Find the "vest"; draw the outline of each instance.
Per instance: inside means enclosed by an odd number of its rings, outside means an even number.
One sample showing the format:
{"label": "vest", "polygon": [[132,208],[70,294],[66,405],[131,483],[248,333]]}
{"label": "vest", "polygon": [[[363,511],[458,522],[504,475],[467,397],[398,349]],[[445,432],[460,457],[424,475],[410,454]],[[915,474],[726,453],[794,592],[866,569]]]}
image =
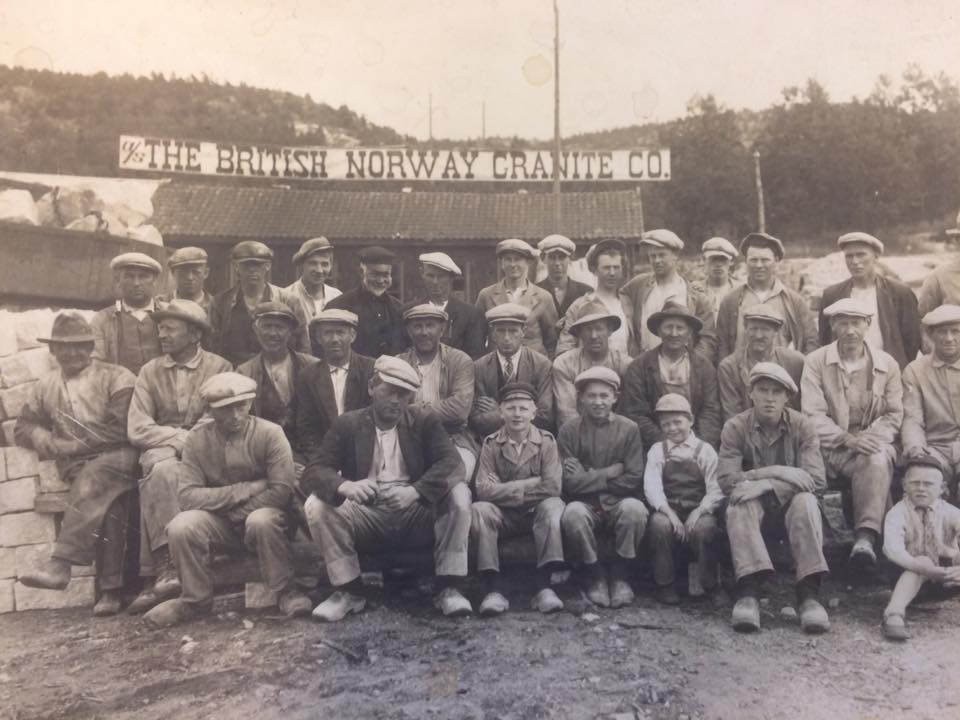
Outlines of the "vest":
{"label": "vest", "polygon": [[705,477],[698,463],[705,443],[700,440],[692,458],[674,458],[666,456],[662,474],[663,489],[670,507],[684,517],[699,505],[706,493]]}
{"label": "vest", "polygon": [[134,374],[138,374],[143,365],[162,354],[157,331],[156,323],[148,316],[142,321],[138,321],[130,312],[120,312],[115,314],[117,322],[116,327],[117,336],[116,340],[117,358],[107,358],[107,362],[113,362],[126,368]]}

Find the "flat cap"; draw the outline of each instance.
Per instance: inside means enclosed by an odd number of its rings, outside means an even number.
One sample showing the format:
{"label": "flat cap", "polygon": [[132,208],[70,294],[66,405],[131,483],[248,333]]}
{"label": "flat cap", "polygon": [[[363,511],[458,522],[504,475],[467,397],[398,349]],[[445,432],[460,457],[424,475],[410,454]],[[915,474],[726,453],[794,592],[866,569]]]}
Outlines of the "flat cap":
{"label": "flat cap", "polygon": [[521,254],[530,259],[536,259],[538,255],[538,251],[526,242],[519,239],[507,239],[499,242],[496,247],[496,255],[499,256],[504,253],[509,252],[513,252]]}
{"label": "flat cap", "polygon": [[626,244],[618,239],[603,239],[591,246],[586,253],[585,258],[589,270],[592,272],[596,271],[598,257],[601,253],[610,252],[618,252],[626,263],[627,251]]}
{"label": "flat cap", "polygon": [[654,409],[654,414],[671,413],[682,413],[693,419],[692,408],[687,398],[682,395],[675,393],[669,393],[664,395],[658,400]]}
{"label": "flat cap", "polygon": [[525,306],[514,303],[506,303],[496,306],[485,312],[485,317],[489,325],[493,325],[499,323],[508,323],[525,324],[529,317],[529,309]]}
{"label": "flat cap", "polygon": [[289,306],[279,301],[273,300],[259,303],[254,309],[252,315],[254,320],[266,317],[270,317],[279,318],[287,321],[293,327],[299,326],[299,320]]}
{"label": "flat cap", "polygon": [[847,245],[855,243],[865,244],[873,248],[879,254],[883,254],[885,249],[883,243],[877,238],[867,233],[861,232],[851,232],[840,236],[837,241],[838,247],[842,248]]}
{"label": "flat cap", "polygon": [[782,260],[785,254],[784,246],[781,240],[766,233],[754,232],[744,237],[740,244],[739,250],[741,254],[746,255],[747,250],[751,247],[767,248],[771,249],[778,260]]}
{"label": "flat cap", "polygon": [[723,256],[732,259],[737,257],[739,253],[736,248],[730,241],[722,237],[716,236],[707,240],[702,244],[701,251],[705,257]]}
{"label": "flat cap", "polygon": [[772,380],[781,385],[793,394],[797,393],[798,389],[794,381],[787,371],[777,363],[769,362],[759,362],[754,365],[750,372],[749,379],[750,388],[759,380],[764,378]]}
{"label": "flat cap", "polygon": [[658,335],[662,322],[669,318],[677,318],[685,320],[695,332],[699,332],[702,328],[703,323],[697,316],[693,314],[687,306],[673,301],[667,301],[661,310],[650,315],[647,321],[647,327],[653,334]]}
{"label": "flat cap", "polygon": [[414,392],[420,387],[419,375],[413,367],[405,361],[394,356],[382,355],[375,361],[374,370],[383,382]]}
{"label": "flat cap", "polygon": [[774,307],[763,304],[759,304],[751,307],[743,312],[743,316],[744,322],[751,320],[765,322],[781,327],[784,325],[785,321],[780,312]]}
{"label": "flat cap", "polygon": [[66,311],[58,314],[54,319],[49,338],[37,337],[36,340],[43,343],[95,343],[96,337],[91,326],[83,316],[74,311]]}
{"label": "flat cap", "polygon": [[619,316],[603,309],[602,311],[589,312],[583,315],[569,325],[568,329],[570,333],[575,334],[583,327],[593,322],[600,321],[606,321],[611,327],[611,333],[620,329],[622,322]]}
{"label": "flat cap", "polygon": [[437,252],[432,252],[419,255],[419,260],[422,264],[433,266],[450,273],[457,277],[462,277],[462,271],[447,253]]}
{"label": "flat cap", "polygon": [[216,408],[256,398],[257,385],[256,381],[249,377],[236,372],[223,372],[210,377],[202,384],[199,391],[202,399],[209,407]]}
{"label": "flat cap", "polygon": [[514,399],[523,399],[535,402],[538,400],[537,390],[531,384],[522,382],[514,382],[505,384],[498,394],[498,401],[501,403]]}
{"label": "flat cap", "polygon": [[912,456],[908,455],[904,455],[904,468],[908,469],[915,466],[922,467],[931,467],[936,469],[943,473],[943,466],[939,459],[932,455],[927,453]]}
{"label": "flat cap", "polygon": [[300,247],[293,257],[293,264],[299,264],[313,254],[322,253],[326,254],[333,251],[333,247],[326,237],[322,236],[306,240]]}
{"label": "flat cap", "polygon": [[378,246],[372,246],[363,249],[358,255],[360,262],[368,264],[393,264],[397,259],[395,254],[385,248]]}
{"label": "flat cap", "polygon": [[406,323],[414,319],[431,318],[440,320],[446,322],[449,318],[447,312],[440,307],[431,303],[422,303],[408,308],[403,311],[403,318]]}
{"label": "flat cap", "polygon": [[148,255],[138,252],[129,252],[118,255],[111,259],[110,264],[111,271],[126,267],[137,267],[147,269],[159,274],[162,270],[161,264],[156,260]]}
{"label": "flat cap", "polygon": [[168,268],[172,269],[176,267],[188,265],[198,265],[207,264],[208,258],[206,251],[198,247],[184,247],[176,250],[170,257],[167,263]]}
{"label": "flat cap", "polygon": [[243,241],[234,245],[231,251],[231,259],[235,261],[271,261],[274,255],[273,251],[265,244],[258,241],[249,240]]}
{"label": "flat cap", "polygon": [[644,245],[677,251],[684,249],[684,242],[673,232],[667,229],[655,229],[643,233],[641,237],[640,243]]}
{"label": "flat cap", "polygon": [[561,252],[571,257],[576,251],[576,246],[573,241],[563,235],[557,234],[551,234],[542,239],[538,244],[537,248],[542,255],[552,252]]}
{"label": "flat cap", "polygon": [[359,319],[357,315],[351,311],[340,309],[327,308],[316,314],[310,321],[310,326],[321,323],[334,323],[345,324],[357,328],[359,323]]}
{"label": "flat cap", "polygon": [[601,382],[608,385],[618,392],[620,388],[621,379],[617,372],[605,366],[595,366],[585,370],[577,375],[574,381],[575,387],[579,390],[588,383],[593,382]]}
{"label": "flat cap", "polygon": [[206,311],[197,303],[190,300],[176,298],[167,303],[162,305],[148,314],[156,323],[165,319],[179,319],[196,326],[209,333],[211,328]]}
{"label": "flat cap", "polygon": [[838,300],[823,310],[824,316],[830,318],[837,316],[846,316],[869,319],[873,317],[874,313],[865,303],[851,297]]}
{"label": "flat cap", "polygon": [[960,323],[960,306],[951,304],[943,304],[928,312],[922,319],[922,324],[927,327],[934,327],[946,324]]}

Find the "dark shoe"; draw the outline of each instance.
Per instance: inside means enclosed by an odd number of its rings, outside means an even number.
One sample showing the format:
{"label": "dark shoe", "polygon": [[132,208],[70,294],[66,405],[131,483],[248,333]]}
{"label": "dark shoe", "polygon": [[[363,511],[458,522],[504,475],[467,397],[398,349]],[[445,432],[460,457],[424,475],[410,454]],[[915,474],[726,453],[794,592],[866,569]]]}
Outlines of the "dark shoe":
{"label": "dark shoe", "polygon": [[58,558],[50,558],[34,570],[18,577],[19,581],[27,587],[57,590],[62,590],[66,588],[71,578],[71,566],[69,562]]}
{"label": "dark shoe", "polygon": [[871,567],[877,564],[877,556],[873,544],[869,538],[863,537],[859,537],[855,542],[851,550],[849,561],[855,567]]}
{"label": "dark shoe", "polygon": [[121,603],[119,591],[111,590],[104,590],[93,609],[93,615],[99,617],[111,616],[119,613]]}
{"label": "dark shoe", "polygon": [[892,613],[885,616],[882,623],[882,631],[883,637],[890,641],[899,642],[904,642],[910,638],[910,634],[906,627],[903,615],[896,613]]}
{"label": "dark shoe", "polygon": [[310,615],[313,608],[312,601],[303,593],[295,589],[283,591],[279,596],[277,605],[280,611],[287,617],[304,617]]}
{"label": "dark shoe", "polygon": [[158,582],[152,583],[143,589],[128,607],[126,611],[130,614],[141,614],[146,612],[160,603],[178,596],[180,592],[180,585],[178,579],[174,584],[167,581],[164,587],[164,592],[159,592]]}
{"label": "dark shoe", "polygon": [[739,632],[756,632],[760,630],[760,620],[759,603],[756,597],[746,596],[740,598],[734,606],[731,617],[731,622],[734,629]]}
{"label": "dark shoe", "polygon": [[680,597],[673,584],[657,586],[655,593],[655,599],[662,604],[674,606],[680,604]]}
{"label": "dark shoe", "polygon": [[193,603],[188,603],[176,598],[161,603],[146,613],[143,619],[155,627],[163,628],[198,619],[210,614],[212,605],[200,605]]}
{"label": "dark shoe", "polygon": [[816,599],[810,598],[806,598],[801,604],[799,608],[799,612],[801,627],[805,633],[812,634],[821,634],[827,632],[830,628],[829,618],[826,610]]}

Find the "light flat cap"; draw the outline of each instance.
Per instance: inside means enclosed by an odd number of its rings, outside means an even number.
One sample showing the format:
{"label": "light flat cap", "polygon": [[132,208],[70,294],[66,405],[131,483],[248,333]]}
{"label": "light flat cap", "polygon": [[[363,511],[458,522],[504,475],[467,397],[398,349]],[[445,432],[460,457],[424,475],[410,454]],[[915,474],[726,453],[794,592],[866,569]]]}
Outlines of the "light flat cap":
{"label": "light flat cap", "polygon": [[445,310],[431,303],[422,303],[408,308],[403,311],[403,318],[405,322],[417,319],[429,318],[436,319],[446,322],[449,318]]}
{"label": "light flat cap", "polygon": [[604,366],[595,366],[585,370],[577,375],[574,381],[575,387],[579,390],[588,383],[593,382],[602,382],[612,387],[614,391],[619,392],[621,381],[620,377],[616,371]]}
{"label": "light flat cap", "polygon": [[530,259],[536,259],[538,255],[538,251],[526,242],[519,239],[507,239],[499,242],[496,247],[496,255],[499,256],[508,252],[514,252],[522,255]]}
{"label": "light flat cap", "polygon": [[447,253],[437,252],[432,252],[419,255],[419,261],[425,265],[429,265],[450,273],[457,277],[462,277],[462,271]]}
{"label": "light flat cap", "polygon": [[363,249],[358,256],[361,263],[370,264],[393,264],[397,259],[395,254],[385,248],[378,246],[372,246]]}
{"label": "light flat cap", "polygon": [[165,319],[178,319],[194,325],[209,333],[211,328],[206,311],[197,303],[190,300],[176,298],[167,303],[162,305],[156,310],[149,313],[151,318],[157,323]]}
{"label": "light flat cap", "polygon": [[515,399],[522,399],[537,402],[538,398],[536,389],[528,383],[520,382],[513,382],[505,384],[498,394],[498,402],[503,403]]}
{"label": "light flat cap", "polygon": [[37,337],[36,340],[43,343],[93,343],[97,339],[88,321],[75,311],[66,311],[58,314],[54,319],[49,338]]}
{"label": "light flat cap", "polygon": [[489,325],[501,323],[506,323],[525,324],[529,317],[529,309],[525,306],[514,303],[506,303],[496,306],[485,312],[485,317]]}
{"label": "light flat cap", "polygon": [[256,381],[249,377],[236,372],[223,372],[210,377],[202,384],[199,391],[202,399],[209,407],[217,408],[256,398],[257,385]]}
{"label": "light flat cap", "polygon": [[570,333],[575,334],[585,326],[591,323],[599,321],[606,321],[610,327],[610,332],[613,333],[620,329],[622,322],[620,317],[603,309],[602,311],[589,312],[583,315],[569,325],[568,329]]}
{"label": "light flat cap", "polygon": [[739,250],[741,254],[746,255],[747,250],[751,247],[766,248],[771,249],[778,260],[782,260],[785,254],[784,246],[781,240],[766,233],[754,232],[744,237],[740,244]]}
{"label": "light flat cap", "polygon": [[208,256],[205,250],[201,248],[192,246],[177,249],[168,260],[167,264],[170,269],[177,267],[188,265],[204,265],[208,263]]}
{"label": "light flat cap", "polygon": [[705,241],[701,248],[702,254],[706,257],[724,256],[730,259],[736,258],[739,254],[736,248],[730,241],[723,237],[715,236]]}
{"label": "light flat cap", "polygon": [[158,261],[148,255],[138,252],[129,252],[118,255],[111,259],[110,264],[111,271],[126,267],[137,267],[146,269],[158,274],[162,271],[162,266]]}
{"label": "light flat cap", "polygon": [[934,327],[946,324],[960,323],[960,306],[951,304],[943,304],[927,313],[922,319],[922,324],[927,327]]}
{"label": "light flat cap", "polygon": [[830,318],[838,316],[845,316],[868,319],[873,317],[874,313],[864,302],[853,298],[842,298],[829,306],[823,310],[824,316]]}
{"label": "light flat cap", "polygon": [[684,243],[675,233],[667,229],[660,228],[648,231],[643,233],[641,237],[640,243],[644,245],[677,251],[684,249]]}
{"label": "light flat cap", "polygon": [[284,303],[274,300],[260,303],[254,308],[252,316],[254,320],[269,317],[282,319],[287,321],[293,327],[299,326],[299,321],[291,308]]}
{"label": "light flat cap", "polygon": [[322,236],[306,240],[300,247],[293,257],[293,263],[296,265],[301,263],[311,255],[321,253],[327,254],[333,252],[333,247],[326,237]]}
{"label": "light flat cap", "polygon": [[274,255],[273,251],[265,244],[258,241],[248,240],[236,244],[231,251],[231,259],[235,261],[258,261],[263,262],[272,260]]}
{"label": "light flat cap", "polygon": [[867,233],[861,232],[851,232],[840,236],[837,241],[838,248],[842,248],[847,245],[857,243],[865,244],[873,248],[879,254],[883,254],[885,249],[884,244],[877,238]]}
{"label": "light flat cap", "polygon": [[647,321],[647,327],[653,334],[658,335],[661,324],[668,318],[676,318],[681,319],[687,322],[694,332],[699,332],[702,328],[703,323],[697,316],[693,314],[687,306],[673,301],[668,301],[661,310],[650,315]]}
{"label": "light flat cap", "polygon": [[693,419],[692,408],[687,398],[682,395],[675,393],[669,393],[664,395],[658,400],[654,409],[654,414],[673,413],[682,413]]}
{"label": "light flat cap", "polygon": [[345,324],[357,328],[360,320],[356,314],[348,310],[327,308],[316,314],[310,321],[310,326],[321,323],[330,323]]}
{"label": "light flat cap", "polygon": [[787,371],[777,363],[769,362],[759,362],[754,365],[750,372],[749,379],[750,388],[759,380],[764,378],[769,379],[781,385],[793,394],[797,393],[798,389],[794,381]]}
{"label": "light flat cap", "polygon": [[743,312],[743,316],[744,322],[749,321],[756,321],[765,322],[780,327],[784,326],[785,321],[780,312],[773,307],[762,304],[753,306],[749,309]]}
{"label": "light flat cap", "polygon": [[396,357],[384,355],[375,360],[374,370],[383,382],[414,392],[420,387],[420,379],[415,369],[405,361]]}
{"label": "light flat cap", "polygon": [[626,264],[627,252],[626,244],[618,239],[603,239],[591,246],[588,250],[585,256],[588,268],[591,272],[595,272],[597,267],[598,256],[603,253],[607,253],[618,252]]}
{"label": "light flat cap", "polygon": [[565,236],[558,234],[551,234],[542,239],[538,244],[537,248],[542,255],[552,252],[561,252],[571,257],[576,251],[576,246],[574,242]]}

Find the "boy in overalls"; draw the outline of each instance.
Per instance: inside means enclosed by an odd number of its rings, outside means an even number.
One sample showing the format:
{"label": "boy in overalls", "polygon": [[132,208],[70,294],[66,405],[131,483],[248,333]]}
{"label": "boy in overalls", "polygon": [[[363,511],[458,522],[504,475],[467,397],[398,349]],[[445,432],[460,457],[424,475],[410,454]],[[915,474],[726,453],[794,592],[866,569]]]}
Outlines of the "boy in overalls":
{"label": "boy in overalls", "polygon": [[654,511],[647,530],[653,558],[657,601],[669,605],[679,604],[679,597],[674,586],[675,577],[674,558],[677,542],[685,543],[691,550],[699,577],[694,577],[690,586],[696,590],[713,590],[716,601],[722,601],[717,580],[717,564],[715,543],[719,530],[714,513],[723,502],[723,495],[717,481],[717,454],[709,444],[697,438],[692,430],[693,418],[689,401],[681,395],[671,393],[660,398],[655,407],[655,415],[665,438],[651,446],[644,475],[644,491],[647,502]]}

